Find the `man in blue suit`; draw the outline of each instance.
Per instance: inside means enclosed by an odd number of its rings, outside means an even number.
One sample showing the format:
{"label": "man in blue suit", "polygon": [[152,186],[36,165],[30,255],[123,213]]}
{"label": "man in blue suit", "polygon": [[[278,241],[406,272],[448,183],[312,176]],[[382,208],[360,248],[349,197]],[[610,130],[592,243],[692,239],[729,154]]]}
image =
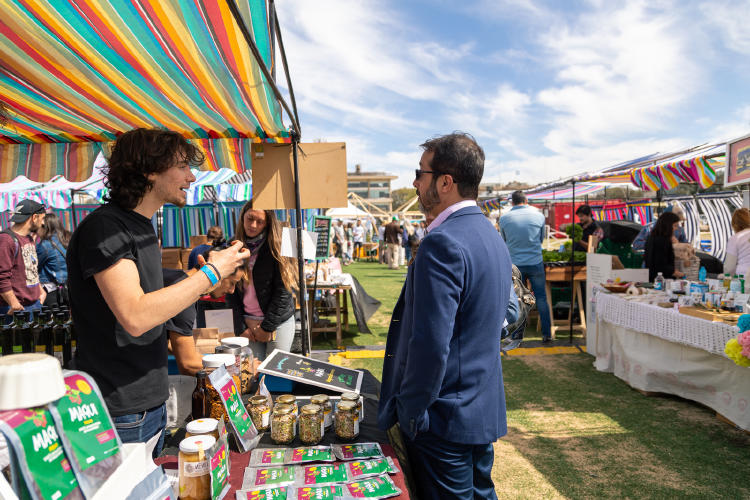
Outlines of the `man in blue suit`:
{"label": "man in blue suit", "polygon": [[422,210],[429,219],[434,219],[420,245],[393,313],[388,335],[377,423],[384,429],[399,424],[414,473],[417,492],[422,499],[466,498],[496,498],[491,475],[494,442],[507,432],[505,403],[500,354],[500,339],[511,287],[511,262],[505,243],[477,206],[478,187],[483,174],[484,152],[470,135],[455,133],[430,140],[421,145],[424,150],[414,183]]}

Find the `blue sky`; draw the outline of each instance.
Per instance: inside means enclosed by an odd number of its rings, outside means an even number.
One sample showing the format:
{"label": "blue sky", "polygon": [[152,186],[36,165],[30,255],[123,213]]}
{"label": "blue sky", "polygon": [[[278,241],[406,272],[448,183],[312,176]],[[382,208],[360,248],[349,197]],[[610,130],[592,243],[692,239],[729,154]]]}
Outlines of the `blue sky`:
{"label": "blue sky", "polygon": [[398,176],[393,187],[410,186],[421,154],[419,144],[429,137],[457,130],[471,132],[486,151],[484,182],[522,181],[536,183],[599,169],[654,152],[664,152],[709,142],[726,140],[750,133],[750,31],[747,27],[750,1],[608,1],[552,2],[513,0],[446,1],[284,0],[276,2],[301,121],[303,141],[346,141],[349,171],[358,163],[369,171],[386,171]]}

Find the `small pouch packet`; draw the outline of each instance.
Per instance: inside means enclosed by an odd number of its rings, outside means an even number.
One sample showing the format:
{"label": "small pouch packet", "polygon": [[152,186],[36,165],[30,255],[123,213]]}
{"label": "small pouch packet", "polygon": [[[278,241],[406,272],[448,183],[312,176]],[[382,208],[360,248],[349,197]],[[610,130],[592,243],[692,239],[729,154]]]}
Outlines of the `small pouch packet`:
{"label": "small pouch packet", "polygon": [[401,491],[390,478],[387,474],[375,477],[348,483],[343,486],[343,495],[345,499],[354,498],[383,499],[400,495]]}
{"label": "small pouch packet", "polygon": [[223,365],[209,374],[209,380],[218,393],[226,410],[230,425],[232,431],[242,452],[247,452],[256,447],[260,439],[259,433],[252,422],[251,418],[241,400],[239,387],[237,388],[232,377]]}
{"label": "small pouch packet", "polygon": [[332,447],[334,453],[339,460],[347,461],[352,460],[359,460],[383,457],[382,449],[378,443],[369,442],[371,443],[364,443],[348,444],[344,445],[340,444],[333,444]]}
{"label": "small pouch packet", "polygon": [[257,448],[252,450],[249,462],[249,467],[270,466],[275,466],[284,465],[286,462],[286,458],[287,448]]}
{"label": "small pouch packet", "polygon": [[391,457],[384,457],[384,458],[365,460],[361,460],[345,462],[346,471],[350,481],[359,480],[365,478],[377,476],[384,474],[395,474],[399,472]]}
{"label": "small pouch packet", "polygon": [[261,467],[257,468],[249,467],[245,469],[243,480],[242,489],[255,489],[267,487],[286,486],[293,485],[295,481],[295,467],[291,466],[282,466],[278,467]]}
{"label": "small pouch packet", "polygon": [[335,457],[330,446],[315,446],[313,447],[303,447],[287,449],[286,452],[285,463],[288,464],[297,465],[315,462],[335,462]]}
{"label": "small pouch packet", "polygon": [[298,466],[295,472],[295,480],[294,485],[298,487],[321,486],[345,483],[349,480],[344,462],[334,464],[312,465]]}

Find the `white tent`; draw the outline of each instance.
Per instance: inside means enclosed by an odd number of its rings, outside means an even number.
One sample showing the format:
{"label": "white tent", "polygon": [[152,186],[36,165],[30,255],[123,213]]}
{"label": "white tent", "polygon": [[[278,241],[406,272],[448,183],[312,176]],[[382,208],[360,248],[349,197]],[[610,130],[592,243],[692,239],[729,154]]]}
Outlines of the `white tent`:
{"label": "white tent", "polygon": [[338,219],[348,219],[367,218],[371,218],[372,215],[360,209],[355,206],[349,201],[346,208],[333,208],[326,211],[326,216]]}

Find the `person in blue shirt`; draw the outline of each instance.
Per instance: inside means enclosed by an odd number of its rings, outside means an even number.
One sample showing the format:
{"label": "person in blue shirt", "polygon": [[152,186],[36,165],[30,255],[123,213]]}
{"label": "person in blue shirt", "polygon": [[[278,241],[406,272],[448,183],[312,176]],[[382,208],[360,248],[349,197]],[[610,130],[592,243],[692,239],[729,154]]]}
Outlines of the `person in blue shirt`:
{"label": "person in blue shirt", "polygon": [[62,224],[59,218],[53,213],[46,213],[44,219],[44,226],[37,233],[39,240],[36,247],[40,283],[47,293],[44,305],[48,306],[67,305],[67,298],[65,288],[67,277],[66,253],[71,234]]}
{"label": "person in blue shirt", "polygon": [[[645,249],[646,242],[657,221],[654,221],[644,226],[633,241],[632,246],[633,250],[638,251],[644,251]],[[679,226],[674,232],[674,237],[681,243],[687,243],[687,238],[683,226]],[[673,211],[679,217],[680,221],[685,220],[684,213],[681,207],[674,205],[676,206],[670,206],[665,209],[665,212]]]}
{"label": "person in blue shirt", "polygon": [[198,256],[203,254],[212,248],[220,245],[223,241],[223,231],[220,226],[211,226],[207,232],[208,244],[201,244],[192,249],[188,257],[188,270],[201,267],[198,264]]}
{"label": "person in blue shirt", "polygon": [[499,223],[501,232],[510,253],[512,263],[521,271],[523,282],[529,281],[536,300],[536,306],[540,316],[543,337],[541,342],[546,343],[551,341],[551,317],[545,289],[546,279],[542,255],[542,243],[544,238],[545,218],[543,214],[535,208],[528,205],[526,196],[520,190],[511,194],[512,209],[508,212],[501,216]]}

